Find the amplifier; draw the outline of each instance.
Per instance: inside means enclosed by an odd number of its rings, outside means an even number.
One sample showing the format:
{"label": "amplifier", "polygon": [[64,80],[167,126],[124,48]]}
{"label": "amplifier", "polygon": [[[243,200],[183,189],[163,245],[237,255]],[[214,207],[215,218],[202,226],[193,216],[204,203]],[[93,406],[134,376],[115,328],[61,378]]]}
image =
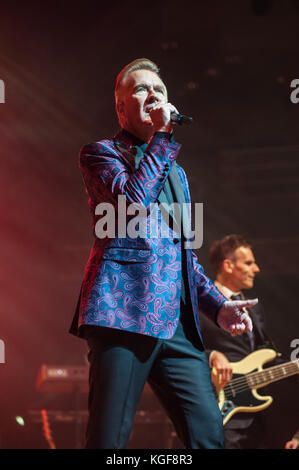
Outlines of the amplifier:
{"label": "amplifier", "polygon": [[59,366],[43,364],[39,371],[36,383],[36,389],[41,392],[50,393],[75,393],[73,392],[82,393],[88,393],[88,386],[89,366]]}
{"label": "amplifier", "polygon": [[[76,392],[77,393],[88,393],[89,366],[65,366],[49,365],[43,364],[40,368],[36,382],[36,389],[41,392],[47,393],[68,394]],[[153,393],[148,383],[146,383],[143,392],[143,397],[148,397],[151,399]]]}

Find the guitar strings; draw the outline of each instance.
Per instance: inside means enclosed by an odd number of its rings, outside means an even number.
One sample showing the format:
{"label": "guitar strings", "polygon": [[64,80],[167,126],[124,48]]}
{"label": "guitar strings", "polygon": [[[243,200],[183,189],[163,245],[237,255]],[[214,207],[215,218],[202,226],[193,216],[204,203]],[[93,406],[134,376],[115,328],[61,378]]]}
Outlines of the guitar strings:
{"label": "guitar strings", "polygon": [[[247,377],[245,376],[241,378],[235,379],[227,384],[224,388],[224,390],[229,390],[233,395],[233,392],[237,392],[244,391],[247,389],[253,388],[257,387],[260,383],[261,382],[258,382],[250,384]],[[288,375],[281,376],[281,374],[273,374],[270,380],[274,382],[282,378],[285,378],[293,374],[297,373],[297,371],[292,371],[287,374]],[[264,378],[265,381],[269,381],[267,380]]]}
{"label": "guitar strings", "polygon": [[[228,397],[232,396],[232,397],[236,395],[236,393],[239,393],[244,391],[254,389],[259,387],[255,386],[250,386],[245,379],[243,383],[238,384],[238,386],[226,385],[224,388],[226,397],[227,396]],[[274,382],[280,379],[282,377],[278,377],[271,381]]]}
{"label": "guitar strings", "polygon": [[[272,371],[272,373],[276,373],[282,368],[281,365],[277,365],[279,366],[274,366],[270,368],[261,370],[261,371],[254,372],[246,376],[245,375],[239,378],[233,379],[233,382],[236,383],[239,381],[243,381],[244,378],[249,377],[250,377],[254,379],[258,376],[262,376],[260,375],[266,374],[270,375]],[[295,362],[287,363],[284,367],[288,372],[291,370],[298,371],[299,373],[299,360]]]}
{"label": "guitar strings", "polygon": [[[273,374],[270,377],[271,381],[275,381],[281,378],[287,377],[298,372],[297,370],[299,365],[299,360],[291,363],[286,364],[284,367],[289,374],[281,376],[281,373],[277,374],[282,365],[274,366],[270,368],[250,374],[250,378],[255,378],[260,375],[261,376],[266,374],[269,375],[270,370]],[[233,397],[234,393],[244,391],[248,389],[254,388],[254,385],[259,385],[258,382],[251,387],[248,382],[248,376],[244,376],[239,378],[231,380],[224,388],[226,397]]]}

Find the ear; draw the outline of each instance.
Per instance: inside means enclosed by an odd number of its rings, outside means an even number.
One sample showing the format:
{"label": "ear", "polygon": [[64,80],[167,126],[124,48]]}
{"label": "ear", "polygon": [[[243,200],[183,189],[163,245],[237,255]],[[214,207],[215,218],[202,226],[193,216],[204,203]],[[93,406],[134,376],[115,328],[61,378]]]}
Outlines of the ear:
{"label": "ear", "polygon": [[232,261],[228,259],[224,259],[222,263],[222,268],[223,272],[230,274],[232,273],[233,267],[233,263]]}
{"label": "ear", "polygon": [[122,100],[118,100],[116,106],[117,113],[118,115],[123,114],[124,110],[124,102]]}

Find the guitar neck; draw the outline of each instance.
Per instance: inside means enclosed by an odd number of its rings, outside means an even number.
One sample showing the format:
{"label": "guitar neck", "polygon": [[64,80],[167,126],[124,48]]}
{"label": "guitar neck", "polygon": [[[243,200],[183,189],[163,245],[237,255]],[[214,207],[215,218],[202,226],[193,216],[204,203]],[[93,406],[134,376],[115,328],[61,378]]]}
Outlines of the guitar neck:
{"label": "guitar neck", "polygon": [[291,376],[299,373],[299,360],[293,361],[268,368],[258,372],[248,374],[246,377],[247,384],[252,389],[258,388]]}

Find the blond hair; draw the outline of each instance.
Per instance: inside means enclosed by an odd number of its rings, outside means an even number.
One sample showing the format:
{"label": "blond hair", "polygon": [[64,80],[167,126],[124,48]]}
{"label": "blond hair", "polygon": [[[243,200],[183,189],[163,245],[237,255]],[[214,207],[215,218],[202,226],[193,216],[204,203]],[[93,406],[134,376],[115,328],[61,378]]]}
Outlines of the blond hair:
{"label": "blond hair", "polygon": [[160,71],[158,66],[152,61],[146,58],[140,58],[131,62],[124,67],[117,76],[115,90],[115,99],[117,103],[117,101],[120,95],[121,85],[122,83],[129,74],[137,70],[149,70],[155,73],[161,78],[160,75]]}

